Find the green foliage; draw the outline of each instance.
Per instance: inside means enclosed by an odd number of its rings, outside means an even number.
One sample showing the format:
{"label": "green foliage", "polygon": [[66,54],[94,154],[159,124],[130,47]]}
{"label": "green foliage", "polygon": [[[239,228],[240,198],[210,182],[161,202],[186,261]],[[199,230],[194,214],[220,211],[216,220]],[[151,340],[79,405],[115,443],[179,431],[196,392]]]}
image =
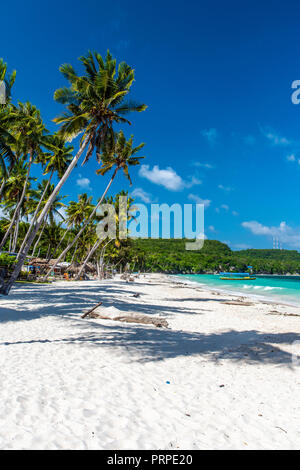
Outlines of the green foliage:
{"label": "green foliage", "polygon": [[3,254],[0,254],[0,266],[11,266],[15,263],[16,257],[14,256],[9,255],[5,253],[1,253]]}
{"label": "green foliage", "polygon": [[253,250],[233,251],[225,244],[215,240],[205,240],[203,248],[198,251],[186,251],[185,246],[186,240],[142,239],[137,239],[132,241],[128,256],[132,269],[150,272],[183,273],[212,273],[222,271],[246,271],[249,265],[253,266],[254,272],[264,274],[277,274],[296,273],[300,272],[300,255],[297,251],[281,250]]}

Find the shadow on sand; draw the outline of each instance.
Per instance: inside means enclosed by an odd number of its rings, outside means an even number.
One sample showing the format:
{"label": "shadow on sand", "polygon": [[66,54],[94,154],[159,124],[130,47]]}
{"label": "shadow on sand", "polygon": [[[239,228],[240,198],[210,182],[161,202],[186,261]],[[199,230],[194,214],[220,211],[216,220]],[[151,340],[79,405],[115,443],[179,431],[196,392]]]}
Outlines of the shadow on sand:
{"label": "shadow on sand", "polygon": [[[300,341],[300,334],[292,333],[263,333],[255,330],[245,331],[238,331],[234,330],[210,334],[167,329],[162,329],[144,325],[122,324],[111,321],[96,321],[89,319],[81,320],[78,315],[102,299],[106,307],[112,305],[121,310],[130,310],[139,313],[161,315],[166,317],[183,313],[201,315],[201,308],[194,309],[151,305],[146,303],[138,303],[133,300],[131,295],[139,289],[132,290],[129,284],[126,292],[122,291],[116,282],[114,285],[89,286],[77,285],[73,292],[63,286],[47,286],[47,295],[43,295],[43,290],[40,286],[20,287],[15,288],[11,298],[12,306],[2,308],[0,298],[0,324],[8,321],[29,320],[49,316],[63,317],[70,322],[70,326],[74,329],[71,335],[58,339],[46,339],[10,342],[1,342],[0,345],[8,347],[12,345],[40,343],[62,343],[70,345],[78,344],[91,348],[120,348],[126,350],[133,361],[143,362],[158,361],[183,356],[188,356],[199,359],[204,358],[216,362],[222,360],[228,360],[241,363],[262,364],[273,364],[284,365],[292,368],[292,355],[278,347],[283,344],[290,345],[296,340]],[[20,301],[21,298],[23,302],[22,310],[14,310],[13,305],[14,301]],[[116,298],[116,294],[122,294],[124,300]],[[81,330],[79,335],[74,334],[77,328]],[[37,304],[33,303],[36,295]],[[198,299],[200,307],[202,299]]]}

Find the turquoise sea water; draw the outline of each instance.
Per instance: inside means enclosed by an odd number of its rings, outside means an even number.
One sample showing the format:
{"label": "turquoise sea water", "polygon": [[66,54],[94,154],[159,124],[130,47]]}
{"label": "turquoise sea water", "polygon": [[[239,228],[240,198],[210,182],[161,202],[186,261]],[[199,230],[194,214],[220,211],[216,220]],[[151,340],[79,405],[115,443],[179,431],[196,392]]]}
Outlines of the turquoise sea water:
{"label": "turquoise sea water", "polygon": [[284,303],[288,303],[300,305],[300,276],[257,276],[256,280],[248,281],[234,281],[220,280],[219,275],[179,275],[178,277],[186,279],[206,286],[236,293],[240,293],[244,295],[253,295]]}

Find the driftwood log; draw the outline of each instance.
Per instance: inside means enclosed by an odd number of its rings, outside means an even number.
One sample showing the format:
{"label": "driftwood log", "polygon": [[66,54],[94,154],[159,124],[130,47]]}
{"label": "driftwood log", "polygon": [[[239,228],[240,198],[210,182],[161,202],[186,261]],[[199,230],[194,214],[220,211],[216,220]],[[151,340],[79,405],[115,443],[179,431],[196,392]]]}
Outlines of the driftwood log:
{"label": "driftwood log", "polygon": [[82,315],[81,318],[85,318],[91,314],[95,309],[101,305],[102,305],[102,302],[99,302],[99,303],[89,310]]}
{"label": "driftwood log", "polygon": [[164,319],[157,318],[145,316],[144,315],[126,316],[127,315],[122,316],[110,317],[91,311],[84,315],[90,318],[92,318],[117,321],[129,323],[152,324],[157,327],[166,328],[168,328],[168,322]]}

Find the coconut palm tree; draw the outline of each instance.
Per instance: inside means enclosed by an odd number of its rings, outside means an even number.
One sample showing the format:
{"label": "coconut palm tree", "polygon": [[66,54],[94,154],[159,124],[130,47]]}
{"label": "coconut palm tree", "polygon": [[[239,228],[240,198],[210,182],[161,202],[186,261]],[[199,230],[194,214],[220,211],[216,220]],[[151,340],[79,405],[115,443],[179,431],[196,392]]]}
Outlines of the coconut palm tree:
{"label": "coconut palm tree", "polygon": [[[55,171],[60,179],[66,170],[72,159],[73,158],[72,153],[74,149],[71,145],[67,145],[64,138],[60,134],[46,135],[44,141],[49,149],[51,149],[51,153],[40,153],[36,159],[37,163],[41,163],[45,167],[43,175],[49,174],[50,175],[46,184],[43,184],[43,192],[38,194],[39,198],[39,202],[36,206],[29,228],[20,248],[18,255],[19,258],[35,225],[37,217],[40,213],[40,209],[48,190],[48,198],[53,193],[49,193],[48,189]],[[57,201],[57,195],[53,202]],[[52,184],[52,192],[54,188]],[[43,228],[46,227],[44,223]]]}
{"label": "coconut palm tree", "polygon": [[109,133],[113,134],[113,124],[130,123],[123,116],[133,111],[141,112],[146,109],[146,105],[135,103],[129,100],[125,101],[134,80],[134,70],[124,62],[120,63],[117,70],[116,60],[114,60],[108,51],[105,60],[97,52],[93,55],[90,51],[87,56],[79,58],[85,69],[85,75],[79,76],[71,65],[65,64],[59,69],[69,82],[70,86],[57,90],[54,96],[57,101],[65,105],[68,110],[54,121],[62,125],[60,131],[62,135],[70,140],[81,134],[80,148],[63,176],[58,183],[38,219],[34,229],[31,233],[20,255],[10,279],[6,283],[0,290],[2,294],[7,295],[18,276],[31,245],[51,205],[52,201],[65,183],[82,155],[86,149],[84,162],[88,161],[95,149],[99,161],[101,147]]}
{"label": "coconut palm tree", "polygon": [[0,244],[0,249],[3,247],[14,225],[15,221],[19,214],[26,192],[30,175],[31,166],[36,156],[42,153],[41,146],[43,143],[43,139],[45,132],[47,132],[41,118],[40,113],[36,107],[27,102],[24,104],[19,102],[18,107],[14,106],[10,114],[10,126],[16,142],[15,144],[16,152],[18,155],[28,156],[27,171],[26,178],[24,182],[21,196],[13,216],[9,227]]}
{"label": "coconut palm tree", "polygon": [[[36,214],[37,208],[41,211],[43,210],[43,206],[47,203],[47,198],[51,195],[54,188],[54,184],[49,184],[49,180],[43,180],[38,185],[37,189],[31,191],[31,199],[29,203],[29,208],[28,212]],[[44,230],[47,226],[47,220],[49,225],[54,225],[55,220],[56,218],[60,219],[64,221],[64,216],[60,211],[67,206],[61,201],[67,196],[62,196],[57,194],[55,199],[53,200],[49,211],[41,228],[39,236],[34,246],[31,257],[33,256],[39,244],[42,235]],[[19,252],[19,256],[23,245],[24,247],[24,241]],[[44,201],[42,198],[43,194],[45,196]]]}
{"label": "coconut palm tree", "polygon": [[[103,194],[91,213],[75,237],[57,259],[56,264],[60,262],[69,250],[77,241],[85,229],[91,222],[97,211],[97,210],[102,203],[114,179],[121,169],[131,184],[131,179],[129,173],[129,166],[135,166],[140,164],[140,160],[145,157],[138,157],[134,156],[146,145],[142,143],[136,147],[133,147],[133,135],[127,141],[122,131],[118,131],[120,132],[111,134],[102,146],[102,163],[100,168],[96,172],[97,174],[104,175],[111,170],[114,169],[112,176]],[[45,281],[53,269],[50,269],[44,278]]]}
{"label": "coconut palm tree", "polygon": [[[10,74],[7,73],[7,65],[0,57],[0,85],[5,84],[1,86],[0,95],[0,167],[2,175],[1,174],[0,199],[1,199],[4,183],[15,161],[15,156],[10,145],[14,140],[9,131],[8,120],[11,108],[10,106],[12,85],[15,83],[16,71],[14,71]],[[8,163],[9,169],[7,166]]]}
{"label": "coconut palm tree", "polygon": [[[3,238],[4,242],[1,243],[1,249],[4,245],[8,238],[7,233],[11,234],[13,230],[17,233],[21,217],[26,214],[26,207],[28,204],[28,199],[30,183],[36,179],[31,177],[28,178],[28,165],[25,158],[23,156],[15,165],[8,179],[6,180],[4,188],[4,199],[1,204],[6,211],[10,211],[10,222]],[[27,188],[24,195],[24,185],[27,180]],[[14,246],[16,246],[15,242]]]}
{"label": "coconut palm tree", "polygon": [[[70,201],[66,209],[66,218],[67,228],[64,233],[53,255],[53,257],[55,256],[63,242],[66,236],[71,230],[73,227],[77,231],[79,230],[80,226],[90,214],[95,206],[92,203],[92,197],[88,197],[86,193],[78,195],[78,202],[74,201]],[[76,252],[77,246],[75,250]]]}

